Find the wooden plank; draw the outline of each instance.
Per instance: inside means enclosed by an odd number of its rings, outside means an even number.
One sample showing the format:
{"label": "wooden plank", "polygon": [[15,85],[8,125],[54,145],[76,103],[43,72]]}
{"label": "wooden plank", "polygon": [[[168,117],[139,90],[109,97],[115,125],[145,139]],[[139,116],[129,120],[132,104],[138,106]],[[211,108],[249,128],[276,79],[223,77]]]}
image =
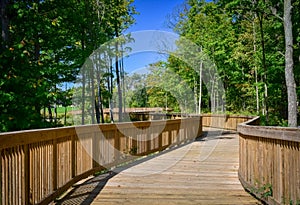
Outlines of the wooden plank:
{"label": "wooden plank", "polygon": [[72,178],[76,176],[76,160],[77,162],[76,157],[76,139],[74,135],[72,135],[71,142],[71,158],[72,162],[70,163],[72,163],[71,167],[72,171]]}
{"label": "wooden plank", "polygon": [[[24,163],[24,174],[29,175],[28,179],[24,178],[29,181],[29,186],[23,185],[33,191],[28,196],[30,202],[39,202],[46,197],[48,202],[54,196],[58,195],[75,181],[74,177],[78,176],[82,174],[90,173],[89,171],[92,167],[92,159],[80,144],[78,151],[76,147],[79,142],[74,143],[73,139],[77,131],[85,136],[89,136],[95,132],[96,128],[108,133],[108,141],[113,146],[115,145],[114,136],[110,134],[116,130],[116,125],[108,124],[101,126],[95,125],[83,126],[78,130],[73,127],[69,128],[60,128],[8,133],[0,134],[0,149],[7,149],[7,155],[2,157],[6,164],[4,181],[2,188],[6,185],[5,192],[7,203],[10,203],[19,201],[17,182],[20,182],[20,170],[23,165],[17,164],[20,157],[20,153],[19,146],[28,146],[29,158],[30,164],[28,169]],[[150,123],[159,130],[166,125],[166,131],[163,135],[163,139],[155,138],[146,145],[142,142],[139,142],[139,154],[151,153],[151,152],[166,148],[168,143],[164,141],[166,137],[173,140],[178,144],[188,139],[196,132],[192,123],[195,119],[179,119],[170,121],[156,121]],[[113,151],[107,147],[103,147],[103,152],[107,159],[107,163],[112,163]],[[121,123],[120,128],[129,129],[135,139],[136,134],[132,128],[132,123]],[[137,128],[145,130],[150,125],[149,122],[133,123]],[[129,147],[138,145],[134,140],[128,143]],[[92,147],[91,141],[87,140],[82,140]],[[179,126],[181,123],[187,126],[179,130]],[[209,169],[209,165],[203,164],[203,169]],[[144,130],[139,138],[143,139],[145,134]],[[214,168],[221,170],[223,166],[217,167]],[[146,147],[150,149],[145,152]],[[226,163],[222,165],[227,167]],[[12,180],[17,183],[11,183]],[[45,170],[49,167],[50,170]],[[74,153],[74,146],[76,151]]]}
{"label": "wooden plank", "polygon": [[57,174],[58,170],[58,163],[57,146],[58,146],[57,141],[55,138],[53,141],[52,153],[53,151],[53,160],[52,158],[53,163],[52,178],[52,186],[54,191],[57,190],[58,186],[57,181],[58,183],[58,178]]}
{"label": "wooden plank", "polygon": [[300,142],[299,128],[276,127],[260,126],[251,126],[243,124],[241,124],[238,126],[238,130],[241,134],[246,135],[259,137],[273,139],[285,140],[286,141]]}
{"label": "wooden plank", "polygon": [[28,145],[25,145],[24,148],[24,180],[25,197],[25,204],[30,204],[30,194],[31,196],[30,189],[30,172],[31,174],[30,165],[30,154]]}
{"label": "wooden plank", "polygon": [[[208,138],[201,141],[197,141],[170,151],[162,152],[163,153],[147,160],[138,161],[127,167],[114,170],[117,174],[108,181],[105,186],[97,196],[90,194],[94,199],[89,199],[89,193],[93,193],[97,186],[96,182],[90,191],[85,184],[81,186],[86,187],[84,200],[93,200],[92,205],[125,204],[150,204],[213,204],[261,204],[244,190],[238,179],[237,171],[239,162],[238,155],[239,143],[238,136],[230,134],[211,140]],[[72,192],[74,196],[66,201],[66,204],[79,204],[83,202],[76,198],[76,192]],[[92,181],[98,181],[96,176]],[[204,153],[209,156],[203,158]],[[86,183],[90,187],[91,182]],[[65,204],[61,200],[59,204]],[[104,183],[99,180],[98,184]]]}

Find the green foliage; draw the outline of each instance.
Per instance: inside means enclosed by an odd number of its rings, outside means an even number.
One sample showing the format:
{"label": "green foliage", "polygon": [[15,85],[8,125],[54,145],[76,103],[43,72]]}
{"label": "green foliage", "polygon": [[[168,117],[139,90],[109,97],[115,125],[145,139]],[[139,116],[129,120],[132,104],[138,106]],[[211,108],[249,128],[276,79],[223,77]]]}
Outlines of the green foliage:
{"label": "green foliage", "polygon": [[40,111],[43,108],[49,108],[54,105],[70,106],[71,102],[72,90],[64,86],[73,82],[78,72],[85,60],[91,53],[95,49],[105,42],[115,37],[115,30],[113,25],[117,25],[120,32],[127,28],[134,20],[131,15],[135,13],[134,8],[131,6],[132,0],[115,0],[111,1],[103,0],[80,1],[68,0],[59,0],[29,1],[8,1],[4,11],[6,15],[1,15],[2,31],[5,35],[0,39],[0,57],[1,61],[0,66],[0,132],[54,126],[58,125],[58,122],[44,121]]}
{"label": "green foliage", "polygon": [[[208,2],[204,1],[188,0],[188,10],[184,10],[179,16],[179,21],[175,27],[174,30],[184,37],[192,41],[202,48],[203,53],[207,54],[216,66],[226,91],[226,111],[234,113],[248,112],[262,115],[263,124],[268,125],[277,125],[286,126],[287,112],[287,91],[285,82],[284,65],[285,61],[284,54],[285,50],[283,22],[282,20],[283,12],[283,7],[282,2],[272,1],[261,1],[239,0],[231,1],[225,0]],[[294,45],[295,71],[298,99],[300,95],[299,79],[300,73],[298,68],[300,65],[299,58],[300,54],[299,49],[299,30],[300,26],[299,21],[300,14],[299,9],[300,1],[293,1]],[[187,70],[187,64],[169,57],[169,68],[181,76],[189,82],[198,79],[198,75],[192,70]],[[201,94],[209,103],[202,103],[203,108],[209,110],[209,104],[212,100],[208,93],[204,90]],[[199,80],[196,87],[199,89]],[[194,63],[199,65],[199,61]],[[199,55],[198,59],[203,58]],[[189,48],[180,48],[184,50]]]}
{"label": "green foliage", "polygon": [[273,190],[272,185],[268,183],[266,184],[261,184],[260,182],[256,181],[256,187],[252,187],[250,191],[252,193],[259,196],[264,199],[268,199],[266,198],[273,196]]}

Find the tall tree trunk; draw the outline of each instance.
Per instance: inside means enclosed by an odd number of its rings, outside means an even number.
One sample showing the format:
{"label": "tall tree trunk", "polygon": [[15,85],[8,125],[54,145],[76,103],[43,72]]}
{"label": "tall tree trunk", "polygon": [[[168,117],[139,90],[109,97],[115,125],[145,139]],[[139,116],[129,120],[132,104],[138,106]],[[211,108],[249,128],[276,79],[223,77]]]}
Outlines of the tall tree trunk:
{"label": "tall tree trunk", "polygon": [[110,64],[108,69],[109,69],[110,76],[109,74],[108,79],[108,89],[110,93],[109,104],[110,119],[112,123],[114,122],[113,111],[113,102],[112,98],[113,94],[113,72],[112,63],[112,59],[110,58],[109,60]]}
{"label": "tall tree trunk", "polygon": [[[84,125],[85,123],[85,91],[86,87],[85,89],[86,83],[86,66],[85,64],[82,68],[82,92],[81,94],[82,100],[81,104],[82,102],[81,111],[82,111],[81,116],[81,124]],[[83,38],[81,41],[82,46],[82,50],[84,53],[85,48],[85,44]],[[84,32],[81,34],[84,35]]]}
{"label": "tall tree trunk", "polygon": [[98,91],[98,98],[97,111],[99,116],[97,118],[97,122],[100,123],[100,115],[101,117],[101,123],[104,123],[103,105],[102,102],[102,94],[100,72],[100,62],[97,61],[97,81],[98,89],[97,87]]}
{"label": "tall tree trunk", "polygon": [[[203,62],[203,55],[200,60],[199,71],[199,92],[198,107],[198,114],[201,114],[202,97],[202,78]],[[201,56],[202,54],[202,45],[200,48]]]}
{"label": "tall tree trunk", "polygon": [[193,89],[194,95],[194,99],[195,113],[199,112],[198,111],[198,102],[197,104],[198,100],[198,94],[197,96],[198,91],[198,87],[196,86],[198,86],[198,82],[195,77],[193,77],[193,81],[194,91]]}
{"label": "tall tree trunk", "polygon": [[116,78],[118,93],[118,110],[119,122],[122,122],[122,116],[123,116],[122,112],[123,108],[122,103],[123,102],[122,99],[122,92],[120,80],[120,75],[119,64],[118,60],[119,62],[118,53],[118,43],[116,43],[116,53],[115,64],[116,74]]}
{"label": "tall tree trunk", "polygon": [[[67,93],[65,97],[64,110],[64,124],[66,127],[67,123]],[[66,82],[65,84],[65,91],[67,92],[68,87]]]}
{"label": "tall tree trunk", "polygon": [[[118,110],[119,122],[121,122],[123,121],[122,117],[123,119],[122,107],[123,109],[122,102],[122,92],[120,78],[119,60],[119,56],[118,58],[119,52],[119,44],[116,40],[115,46],[116,52],[115,60],[116,78],[118,93]],[[116,22],[115,26],[115,30],[116,38],[120,37],[119,36],[118,30],[118,26]]]}
{"label": "tall tree trunk", "polygon": [[257,14],[257,15],[259,18],[259,22],[261,38],[262,54],[262,64],[264,72],[263,74],[264,88],[264,115],[265,113],[267,124],[268,122],[269,117],[268,110],[268,92],[267,75],[266,57],[265,55],[266,51],[265,50],[265,42],[263,26],[263,14]]}
{"label": "tall tree trunk", "polygon": [[211,112],[214,113],[215,113],[216,109],[215,111],[215,86],[214,88],[215,84],[215,78],[214,77],[215,77],[214,75],[212,81],[211,84],[212,82],[211,87]]}
{"label": "tall tree trunk", "polygon": [[[97,107],[95,103],[96,102],[95,87],[94,70],[93,63],[94,65],[93,61],[91,67],[89,68],[90,70],[89,82],[89,86],[91,89],[91,118],[92,124],[95,124],[95,110]],[[97,123],[99,123],[98,121]],[[97,114],[97,111],[96,112]]]}
{"label": "tall tree trunk", "polygon": [[6,12],[6,8],[8,4],[8,0],[1,0],[0,3],[0,9],[1,25],[1,34],[3,42],[2,46],[1,44],[2,49],[4,49],[9,39],[9,20]]}
{"label": "tall tree trunk", "polygon": [[[57,126],[58,120],[57,104],[57,97],[54,104],[54,109],[55,119],[54,117],[55,126]],[[57,86],[55,85],[54,89],[55,87],[55,93],[57,96]]]}
{"label": "tall tree trunk", "polygon": [[[256,112],[259,113],[260,106],[259,105],[259,98],[258,81],[258,74],[256,62],[255,61],[255,66],[254,70],[255,74],[255,83],[256,99]],[[256,16],[255,14],[254,19],[252,23],[253,29],[253,49],[255,55],[257,50],[256,47],[256,35],[255,22]]]}
{"label": "tall tree trunk", "polygon": [[51,105],[48,105],[48,106],[49,120],[51,124],[53,121],[53,116],[52,112]]}
{"label": "tall tree trunk", "polygon": [[290,127],[296,127],[297,125],[297,102],[296,89],[296,85],[294,77],[293,68],[294,64],[293,59],[293,43],[292,22],[291,18],[292,14],[292,9],[291,0],[284,0],[284,22],[285,44],[285,77],[287,89],[288,99],[288,123]]}
{"label": "tall tree trunk", "polygon": [[[201,114],[201,110],[202,98],[202,76],[203,64],[203,60],[200,61],[199,80],[199,100],[198,104],[199,102],[198,108],[199,106],[199,114]],[[201,53],[202,51],[202,46],[201,48]]]}
{"label": "tall tree trunk", "polygon": [[121,56],[120,66],[121,76],[122,91],[123,107],[123,112],[126,113],[126,104],[125,89],[125,75],[124,64],[123,51],[124,49],[122,44],[121,46],[121,50],[122,48],[121,53],[122,51]]}
{"label": "tall tree trunk", "polygon": [[95,104],[96,118],[97,124],[100,124],[100,112],[99,103],[95,98],[94,102]]}

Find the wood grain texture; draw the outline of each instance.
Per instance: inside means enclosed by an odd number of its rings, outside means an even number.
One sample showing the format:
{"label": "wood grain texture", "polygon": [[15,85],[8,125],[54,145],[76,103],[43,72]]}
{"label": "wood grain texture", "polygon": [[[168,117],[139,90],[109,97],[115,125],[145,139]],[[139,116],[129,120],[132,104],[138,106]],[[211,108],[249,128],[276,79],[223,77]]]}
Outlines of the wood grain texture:
{"label": "wood grain texture", "polygon": [[[171,151],[165,151],[161,154],[153,158],[139,162],[125,169],[115,169],[116,174],[104,183],[95,177],[92,182],[84,183],[78,188],[80,193],[76,193],[76,190],[72,191],[72,195],[61,201],[57,204],[84,204],[103,205],[126,204],[130,205],[141,204],[145,205],[166,204],[172,205],[177,204],[259,204],[261,203],[244,190],[238,179],[237,173],[239,160],[238,156],[239,142],[238,135],[227,132],[220,136],[221,132],[215,130],[208,133],[207,137],[199,139],[184,146],[175,149]],[[95,190],[102,183],[103,187],[95,194]],[[75,196],[80,196],[83,200],[81,201]],[[89,191],[87,187],[93,188]],[[84,191],[83,187],[87,188]],[[104,176],[97,176],[100,178]]]}
{"label": "wood grain texture", "polygon": [[188,142],[201,135],[202,131],[201,116],[188,118],[164,121],[140,122],[112,124],[89,125],[74,127],[58,128],[22,131],[5,133],[0,133],[0,205],[35,204],[48,204],[54,200],[76,182],[89,176],[98,171],[102,171],[123,163],[129,162],[134,158],[152,153],[164,149],[169,146]]}
{"label": "wood grain texture", "polygon": [[260,118],[256,118],[254,121],[241,124],[237,127],[240,135],[240,159],[239,178],[245,188],[252,191],[255,195],[263,200],[268,204],[300,204],[300,128],[272,127],[254,126],[255,122]]}

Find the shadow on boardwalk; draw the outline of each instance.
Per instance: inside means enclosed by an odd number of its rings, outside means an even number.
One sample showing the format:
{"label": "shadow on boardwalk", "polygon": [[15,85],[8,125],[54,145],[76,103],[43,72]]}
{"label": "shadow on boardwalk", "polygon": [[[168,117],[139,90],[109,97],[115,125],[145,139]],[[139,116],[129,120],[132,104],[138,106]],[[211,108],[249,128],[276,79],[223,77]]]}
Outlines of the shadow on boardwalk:
{"label": "shadow on boardwalk", "polygon": [[[80,184],[75,185],[64,197],[56,202],[57,205],[75,205],[79,204],[83,205],[96,204],[166,204],[261,204],[243,190],[237,178],[238,156],[238,137],[235,132],[212,129],[205,129],[202,136],[187,144],[175,147],[154,155],[140,159],[134,162],[118,168],[101,175],[91,178]],[[215,150],[205,160],[201,160],[200,156],[213,146]],[[168,169],[163,170],[159,170],[159,166],[163,167],[167,164],[172,164]],[[173,165],[172,161],[176,161]]]}
{"label": "shadow on boardwalk", "polygon": [[[109,180],[115,176],[122,171],[135,166],[149,160],[162,155],[169,152],[173,151],[193,142],[193,140],[185,144],[177,145],[161,152],[150,155],[146,157],[143,157],[120,167],[116,168],[112,171],[108,171],[108,172],[97,176],[93,176],[79,182],[74,185],[63,195],[57,200],[55,201],[54,205],[90,205],[97,196],[105,186]],[[201,136],[194,140],[201,140],[208,136],[208,132],[203,132],[202,136]]]}
{"label": "shadow on boardwalk", "polygon": [[116,175],[115,173],[110,171],[104,174],[98,175],[100,176],[93,177],[87,180],[82,183],[77,184],[72,187],[61,199],[57,200],[55,204],[58,205],[87,205],[91,204],[96,197],[101,191],[105,186],[109,179],[110,179]]}

